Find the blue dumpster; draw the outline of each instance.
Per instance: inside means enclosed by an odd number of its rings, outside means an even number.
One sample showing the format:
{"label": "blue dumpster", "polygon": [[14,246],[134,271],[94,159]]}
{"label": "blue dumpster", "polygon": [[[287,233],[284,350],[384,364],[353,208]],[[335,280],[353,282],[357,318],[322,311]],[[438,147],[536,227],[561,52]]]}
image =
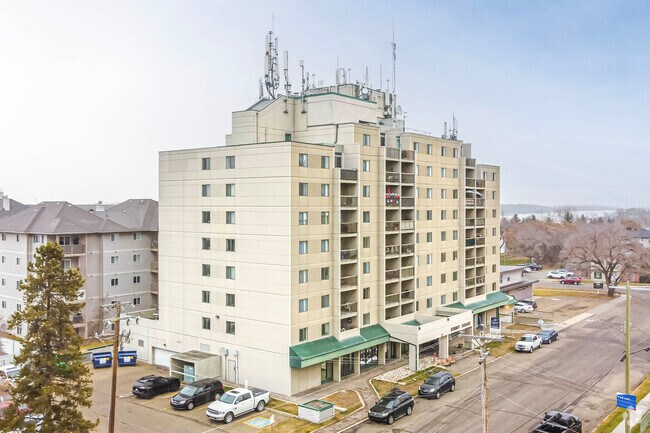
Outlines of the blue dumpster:
{"label": "blue dumpster", "polygon": [[92,360],[94,368],[98,368],[111,367],[113,358],[111,352],[97,352],[92,354]]}
{"label": "blue dumpster", "polygon": [[134,366],[136,365],[137,357],[137,352],[135,351],[119,351],[118,354],[118,366]]}

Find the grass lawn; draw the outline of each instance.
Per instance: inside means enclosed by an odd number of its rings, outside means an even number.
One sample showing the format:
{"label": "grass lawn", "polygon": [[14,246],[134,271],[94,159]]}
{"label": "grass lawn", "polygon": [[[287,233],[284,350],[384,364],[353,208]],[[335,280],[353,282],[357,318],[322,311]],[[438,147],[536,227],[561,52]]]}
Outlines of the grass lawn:
{"label": "grass lawn", "polygon": [[562,296],[579,297],[599,299],[604,299],[608,298],[605,291],[596,292],[590,291],[583,291],[566,289],[544,288],[533,288],[533,296],[549,297],[554,296]]}
{"label": "grass lawn", "polygon": [[[621,408],[617,408],[607,416],[599,426],[595,429],[593,433],[611,433],[624,419],[625,410]],[[647,375],[640,385],[631,393],[637,396],[637,402],[644,398],[650,391],[650,375]],[[641,425],[636,425],[636,430],[632,429],[632,432],[639,431]]]}
{"label": "grass lawn", "polygon": [[359,398],[357,393],[353,391],[339,391],[339,392],[329,395],[321,399],[322,400],[330,402],[334,404],[335,406],[346,409],[351,407],[360,403]]}
{"label": "grass lawn", "polygon": [[445,370],[439,367],[432,366],[408,376],[397,383],[372,379],[371,383],[380,396],[384,396],[394,388],[406,391],[413,396],[417,395],[419,387],[426,378],[433,374],[440,371],[444,371]]}
{"label": "grass lawn", "polygon": [[516,266],[516,265],[525,263],[529,262],[529,258],[528,257],[518,256],[512,256],[502,255],[500,260],[500,264],[503,266]]}
{"label": "grass lawn", "polygon": [[523,324],[516,323],[506,327],[505,330],[523,330],[530,331],[534,333],[538,333],[536,332],[540,330],[538,326]]}
{"label": "grass lawn", "polygon": [[292,415],[298,415],[298,407],[296,404],[289,402],[272,398],[270,398],[268,405],[267,403],[267,408],[271,408],[280,411],[285,412]]}
{"label": "grass lawn", "polygon": [[308,421],[295,418],[291,418],[273,425],[273,427],[266,427],[260,431],[266,433],[309,433],[328,425],[338,422],[356,411],[363,406],[360,402],[350,407],[344,412],[337,412],[331,420],[321,424],[315,424]]}
{"label": "grass lawn", "polygon": [[515,337],[504,336],[504,342],[491,342],[487,343],[487,347],[490,351],[490,355],[497,357],[500,357],[515,351],[515,345],[519,338],[519,336]]}

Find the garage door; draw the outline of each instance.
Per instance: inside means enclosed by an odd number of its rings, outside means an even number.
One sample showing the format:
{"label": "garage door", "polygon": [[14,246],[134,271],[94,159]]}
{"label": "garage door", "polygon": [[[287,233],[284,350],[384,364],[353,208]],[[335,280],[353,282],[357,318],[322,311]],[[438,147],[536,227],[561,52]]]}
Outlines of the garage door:
{"label": "garage door", "polygon": [[153,350],[153,361],[154,365],[157,365],[166,367],[170,367],[170,361],[171,356],[177,353],[177,352],[170,351],[165,349],[154,347]]}

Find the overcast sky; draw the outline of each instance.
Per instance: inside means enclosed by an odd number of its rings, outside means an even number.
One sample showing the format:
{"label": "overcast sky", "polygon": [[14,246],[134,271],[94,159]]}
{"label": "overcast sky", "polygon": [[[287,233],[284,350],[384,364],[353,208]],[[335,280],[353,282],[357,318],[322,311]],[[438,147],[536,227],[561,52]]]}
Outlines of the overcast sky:
{"label": "overcast sky", "polygon": [[66,200],[75,203],[116,202],[131,198],[158,198],[158,151],[222,145],[231,126],[230,112],[246,108],[256,101],[263,60],[265,34],[273,24],[281,50],[288,49],[294,82],[298,83],[298,59],[304,59],[307,69],[327,84],[333,84],[337,62],[351,70],[352,80],[360,80],[367,65],[372,85],[378,86],[380,63],[386,79],[391,65],[392,19],[397,43],[397,91],[400,104],[407,113],[407,126],[441,135],[444,121],[457,114],[461,140],[473,143],[474,156],[481,162],[501,165],[502,203],[531,203],[555,206],[588,204],[624,207],[650,207],[650,106],[649,101],[650,3],[643,1],[446,1],[442,2],[332,1],[48,1],[0,0],[0,189],[18,201]]}

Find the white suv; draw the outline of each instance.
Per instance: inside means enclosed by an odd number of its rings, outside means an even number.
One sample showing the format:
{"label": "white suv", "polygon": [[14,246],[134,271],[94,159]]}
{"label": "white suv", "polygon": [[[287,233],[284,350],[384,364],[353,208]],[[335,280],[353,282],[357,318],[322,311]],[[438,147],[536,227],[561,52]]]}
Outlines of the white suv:
{"label": "white suv", "polygon": [[541,348],[541,340],[539,336],[535,334],[524,334],[516,344],[514,349],[519,352],[522,351],[526,351],[532,353],[536,349]]}

